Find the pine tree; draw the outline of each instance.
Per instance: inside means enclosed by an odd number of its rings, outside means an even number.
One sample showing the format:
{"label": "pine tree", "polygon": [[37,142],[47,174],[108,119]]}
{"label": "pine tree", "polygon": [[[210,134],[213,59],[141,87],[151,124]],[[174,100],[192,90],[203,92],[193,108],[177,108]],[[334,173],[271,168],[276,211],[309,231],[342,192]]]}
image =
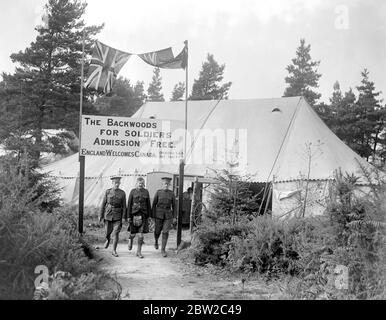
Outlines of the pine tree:
{"label": "pine tree", "polygon": [[321,96],[321,94],[314,92],[313,89],[318,87],[318,82],[321,75],[316,71],[321,61],[312,61],[310,53],[311,46],[305,44],[305,39],[300,39],[300,45],[297,49],[296,53],[296,57],[292,59],[292,64],[288,65],[286,68],[289,74],[285,79],[285,81],[288,85],[284,93],[284,97],[300,96],[301,94],[313,107],[316,102]]}
{"label": "pine tree", "polygon": [[208,218],[212,219],[216,221],[222,220],[227,222],[233,224],[237,221],[239,216],[246,215],[256,215],[258,210],[257,195],[253,194],[251,187],[251,177],[235,174],[229,169],[224,169],[222,170],[214,170],[215,177],[217,183],[213,184],[210,190],[210,204],[208,208],[209,211]]}
{"label": "pine tree", "polygon": [[223,75],[225,68],[225,64],[219,65],[215,60],[212,54],[207,54],[207,60],[202,64],[202,68],[199,74],[199,78],[195,80],[192,88],[192,92],[190,98],[192,100],[209,100],[228,99],[228,92],[233,82],[227,82],[223,84],[219,84],[223,81]]}
{"label": "pine tree", "polygon": [[101,97],[96,100],[95,106],[99,113],[103,115],[118,116],[123,116],[128,117],[135,113],[142,105],[146,101],[146,96],[144,93],[144,86],[143,82],[138,82],[133,86],[127,78],[119,77],[116,81],[110,95]]}
{"label": "pine tree", "polygon": [[[386,166],[385,167],[386,159],[386,130],[384,130],[381,134],[379,139],[380,147],[378,153],[379,158],[380,162],[379,165],[385,172]],[[384,105],[384,109],[386,109],[386,105]],[[383,121],[385,121],[385,118],[383,118]]]}
{"label": "pine tree", "polygon": [[330,97],[330,102],[333,110],[336,110],[339,106],[341,103],[343,99],[343,96],[341,91],[339,82],[337,80],[334,84],[333,89],[333,93],[331,99]]}
{"label": "pine tree", "polygon": [[340,111],[342,104],[343,99],[343,95],[341,91],[339,82],[337,81],[334,83],[332,96],[330,99],[330,104],[328,107],[328,113],[323,119],[332,131],[336,132],[339,128],[341,125],[340,121],[341,119],[337,116]]}
{"label": "pine tree", "polygon": [[162,92],[162,83],[161,85],[162,78],[160,75],[160,69],[158,68],[154,68],[153,73],[152,82],[150,83],[147,91],[148,101],[165,101]]}
{"label": "pine tree", "polygon": [[365,69],[361,74],[362,76],[361,85],[357,87],[359,93],[358,100],[356,103],[356,116],[358,120],[356,123],[357,129],[357,138],[358,151],[362,157],[368,158],[372,156],[372,160],[376,160],[377,147],[379,147],[380,137],[385,128],[385,123],[386,109],[382,106],[379,98],[380,92],[375,92],[375,83],[369,80],[369,73],[367,69]]}
{"label": "pine tree", "polygon": [[147,98],[144,88],[144,82],[142,81],[137,81],[134,87],[132,88],[134,89],[133,96],[133,104],[132,102],[133,107],[131,109],[134,111],[131,113],[134,113],[143,105]]}
{"label": "pine tree", "polygon": [[[77,0],[49,0],[45,7],[45,23],[35,28],[38,33],[35,41],[25,50],[11,55],[12,61],[18,65],[14,74],[2,74],[5,89],[2,98],[6,100],[6,110],[18,114],[18,121],[9,123],[8,129],[9,137],[15,137],[15,128],[24,135],[30,134],[32,138],[26,146],[37,164],[41,153],[44,149],[43,134],[44,129],[59,128],[78,131],[80,79],[82,48],[82,30],[85,30],[85,52],[90,52],[94,37],[104,26],[86,26],[82,18],[87,5]],[[85,90],[84,103],[85,114],[92,109],[92,104],[88,100],[88,94]],[[12,119],[12,114],[4,116]],[[15,149],[21,146],[13,145]],[[84,73],[87,74],[87,67]]]}
{"label": "pine tree", "polygon": [[330,113],[328,123],[331,130],[342,140],[349,146],[355,150],[355,138],[354,134],[357,119],[355,113],[355,105],[356,97],[351,88],[343,95],[340,88],[339,82],[338,81],[334,84],[332,96],[330,99],[330,107],[329,105]]}
{"label": "pine tree", "polygon": [[318,113],[319,116],[331,130],[334,125],[334,115],[333,117],[331,106],[323,102],[320,103],[313,106],[314,110]]}
{"label": "pine tree", "polygon": [[383,160],[384,139],[383,134],[385,130],[385,123],[386,107],[382,106],[379,98],[380,92],[376,92],[374,82],[369,80],[369,73],[366,69],[361,73],[362,77],[361,84],[357,88],[359,94],[358,99],[351,89],[343,95],[340,89],[339,83],[335,83],[333,93],[330,99],[331,104],[330,107],[331,112],[329,125],[336,135],[361,156],[369,160]]}
{"label": "pine tree", "polygon": [[183,100],[183,99],[185,92],[185,83],[183,82],[179,82],[179,83],[175,85],[173,90],[172,95],[171,101],[179,101]]}
{"label": "pine tree", "polygon": [[355,108],[356,110],[356,97],[351,87],[345,94],[340,104],[336,108],[336,115],[337,123],[335,127],[335,132],[339,138],[341,138],[351,148],[356,151],[356,142],[355,144],[356,136],[356,126],[357,118]]}

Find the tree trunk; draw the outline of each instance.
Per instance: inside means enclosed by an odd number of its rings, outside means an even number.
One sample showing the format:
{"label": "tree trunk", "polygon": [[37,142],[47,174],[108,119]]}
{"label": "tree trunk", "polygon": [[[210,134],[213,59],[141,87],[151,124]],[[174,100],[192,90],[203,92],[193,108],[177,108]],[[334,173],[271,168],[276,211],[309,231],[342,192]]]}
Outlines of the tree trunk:
{"label": "tree trunk", "polygon": [[33,164],[34,166],[38,166],[39,161],[42,149],[43,122],[44,114],[44,104],[42,104],[39,108],[38,116],[37,118],[36,129],[34,133],[35,142],[34,147],[34,149],[32,153]]}

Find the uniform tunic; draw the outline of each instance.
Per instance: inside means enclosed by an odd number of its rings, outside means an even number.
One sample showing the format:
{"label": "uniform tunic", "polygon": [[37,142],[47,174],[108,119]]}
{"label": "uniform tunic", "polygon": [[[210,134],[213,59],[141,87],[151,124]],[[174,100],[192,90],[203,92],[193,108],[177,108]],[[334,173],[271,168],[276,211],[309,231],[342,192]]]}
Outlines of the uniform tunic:
{"label": "uniform tunic", "polygon": [[156,193],[153,200],[152,212],[152,216],[155,220],[155,233],[159,234],[161,232],[167,232],[171,230],[172,226],[173,218],[176,218],[175,205],[175,199],[173,191],[169,190],[159,189]]}
{"label": "uniform tunic", "polygon": [[126,195],[124,191],[120,189],[114,189],[112,188],[107,190],[104,196],[100,212],[100,218],[104,219],[105,223],[106,239],[110,240],[110,236],[113,232],[113,236],[116,237],[120,231],[122,226],[122,220],[123,216],[126,211]]}
{"label": "uniform tunic", "polygon": [[[134,233],[149,233],[148,219],[151,215],[151,209],[150,196],[148,190],[144,188],[135,188],[131,190],[129,195],[127,207],[127,211],[125,214],[125,219],[129,218],[130,222],[128,229],[129,232]],[[134,226],[133,222],[134,216],[142,216],[142,226]]]}

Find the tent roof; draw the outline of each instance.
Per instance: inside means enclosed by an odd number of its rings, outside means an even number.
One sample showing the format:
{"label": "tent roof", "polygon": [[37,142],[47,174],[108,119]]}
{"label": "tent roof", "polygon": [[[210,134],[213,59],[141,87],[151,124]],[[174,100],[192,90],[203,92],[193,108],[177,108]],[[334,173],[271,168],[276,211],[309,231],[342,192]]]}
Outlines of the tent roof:
{"label": "tent roof", "polygon": [[[192,143],[188,143],[187,162],[185,169],[185,174],[205,176],[209,168],[225,168],[225,159],[213,157],[213,164],[194,164],[195,156],[202,154],[207,149],[199,143],[199,139],[195,140],[194,129],[208,129],[213,131],[217,129],[236,129],[246,133],[246,142],[242,135],[228,141],[227,150],[233,145],[242,155],[246,149],[246,165],[239,169],[252,175],[252,180],[262,182],[275,180],[280,181],[296,180],[300,178],[319,179],[332,179],[334,170],[341,168],[342,170],[359,174],[359,163],[368,168],[370,165],[341,141],[324,123],[302,97],[286,97],[288,98],[229,100],[204,100],[188,102],[188,130],[192,135]],[[119,172],[127,175],[138,173],[145,174],[151,171],[158,170],[174,173],[178,172],[178,165],[163,165],[156,167],[139,163],[134,163],[125,158],[90,157],[86,159],[86,177],[110,176]],[[174,120],[184,120],[185,100],[175,102],[147,102],[131,117],[135,118],[150,118]],[[73,177],[78,175],[77,154],[45,166],[45,171],[51,171],[53,175]]]}
{"label": "tent roof", "polygon": [[[196,128],[215,130],[219,128],[226,129],[246,129],[247,135],[247,161],[243,171],[253,175],[253,180],[262,182],[269,181],[288,181],[307,177],[313,180],[332,179],[334,170],[341,168],[343,172],[347,171],[360,175],[359,163],[369,169],[369,164],[347,146],[330,130],[302,97],[287,97],[285,98],[261,99],[215,100],[188,101],[188,128],[190,132]],[[177,102],[148,102],[132,116],[134,117],[184,120],[185,101]],[[187,165],[185,171],[194,174],[204,174],[204,165],[194,164],[194,155],[202,151],[202,146],[197,143],[187,150]],[[208,167],[224,168],[224,162],[214,163]]]}

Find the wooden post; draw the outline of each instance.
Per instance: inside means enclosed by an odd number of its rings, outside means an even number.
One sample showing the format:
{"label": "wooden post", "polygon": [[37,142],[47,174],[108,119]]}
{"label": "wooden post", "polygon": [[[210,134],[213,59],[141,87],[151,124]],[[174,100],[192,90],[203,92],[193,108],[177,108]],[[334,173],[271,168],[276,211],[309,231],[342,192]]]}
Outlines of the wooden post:
{"label": "wooden post", "polygon": [[83,227],[84,205],[84,190],[85,168],[85,156],[80,156],[81,145],[82,123],[82,118],[83,96],[84,74],[84,63],[85,41],[85,33],[83,29],[82,49],[81,72],[80,100],[79,119],[79,162],[80,166],[79,173],[79,193],[78,206],[79,204],[78,211],[78,231],[82,236],[83,232]]}
{"label": "wooden post", "polygon": [[79,158],[80,166],[79,187],[79,207],[78,226],[78,230],[81,235],[83,234],[83,226],[84,206],[84,189],[85,169],[85,156],[80,156]]}
{"label": "wooden post", "polygon": [[179,182],[178,203],[178,210],[177,231],[177,249],[181,242],[182,232],[182,219],[183,213],[182,215],[183,205],[183,190],[184,170],[184,161],[182,160],[180,161],[179,170]]}

